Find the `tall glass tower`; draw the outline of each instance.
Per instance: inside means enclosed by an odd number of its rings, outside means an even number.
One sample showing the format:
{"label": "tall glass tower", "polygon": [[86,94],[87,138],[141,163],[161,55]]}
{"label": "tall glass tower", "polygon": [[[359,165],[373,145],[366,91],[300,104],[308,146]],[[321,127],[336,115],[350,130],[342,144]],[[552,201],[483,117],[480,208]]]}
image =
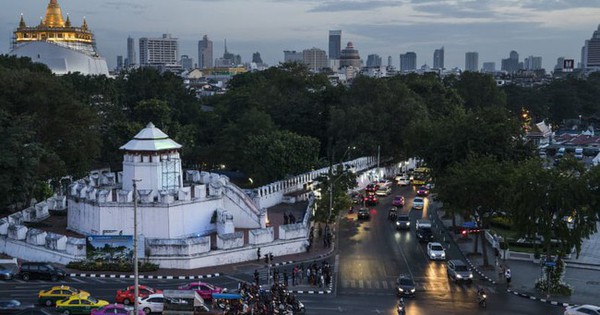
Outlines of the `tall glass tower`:
{"label": "tall glass tower", "polygon": [[329,33],[329,59],[340,59],[341,47],[341,35],[342,31],[340,30],[330,30]]}

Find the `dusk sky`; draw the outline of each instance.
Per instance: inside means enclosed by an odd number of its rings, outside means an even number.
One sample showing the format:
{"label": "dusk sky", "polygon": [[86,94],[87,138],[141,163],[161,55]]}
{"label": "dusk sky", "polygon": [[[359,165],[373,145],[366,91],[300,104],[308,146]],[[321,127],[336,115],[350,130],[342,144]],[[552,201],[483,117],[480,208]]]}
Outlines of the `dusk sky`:
{"label": "dusk sky", "polygon": [[[301,50],[314,47],[328,50],[328,31],[334,29],[342,30],[342,47],[351,40],[365,62],[368,54],[379,54],[386,64],[388,56],[392,56],[393,65],[399,66],[399,54],[409,51],[416,51],[418,67],[424,64],[432,65],[433,50],[445,46],[445,68],[464,67],[466,51],[479,51],[479,67],[486,61],[496,62],[496,68],[500,69],[500,59],[508,57],[510,50],[517,50],[521,60],[530,55],[543,56],[543,66],[548,70],[552,69],[558,57],[565,57],[580,62],[581,48],[600,23],[600,0],[319,0],[109,0],[105,1],[79,0],[58,0],[64,15],[69,13],[72,23],[79,26],[84,16],[95,35],[98,51],[107,59],[110,68],[116,66],[116,55],[126,56],[126,37],[160,37],[164,32],[179,38],[180,54],[190,55],[197,63],[197,43],[205,33],[214,43],[214,58],[223,55],[223,40],[227,39],[228,51],[242,55],[243,62],[249,61],[253,52],[260,52],[264,62],[274,65],[283,60],[283,50]],[[44,14],[49,0],[5,0],[0,15],[1,43],[0,52],[9,53],[11,33],[18,25],[19,17],[22,12],[28,25],[37,25]]]}

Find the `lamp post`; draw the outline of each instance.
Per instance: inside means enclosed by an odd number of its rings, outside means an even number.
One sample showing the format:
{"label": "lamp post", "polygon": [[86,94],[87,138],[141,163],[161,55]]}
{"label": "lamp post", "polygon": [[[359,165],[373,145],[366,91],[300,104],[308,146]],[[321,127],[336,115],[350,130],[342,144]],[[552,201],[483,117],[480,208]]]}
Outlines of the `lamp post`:
{"label": "lamp post", "polygon": [[142,181],[140,180],[132,179],[133,185],[133,193],[134,213],[133,217],[134,217],[133,248],[134,253],[133,254],[134,276],[134,313],[132,314],[138,315],[138,307],[139,285],[139,275],[138,264],[137,231],[137,182]]}

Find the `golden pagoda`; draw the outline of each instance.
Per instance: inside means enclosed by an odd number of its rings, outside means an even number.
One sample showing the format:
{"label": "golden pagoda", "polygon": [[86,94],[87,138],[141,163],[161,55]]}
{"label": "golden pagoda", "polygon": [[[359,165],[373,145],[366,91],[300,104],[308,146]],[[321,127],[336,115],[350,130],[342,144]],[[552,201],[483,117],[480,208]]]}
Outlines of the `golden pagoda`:
{"label": "golden pagoda", "polygon": [[66,21],[63,18],[62,12],[57,0],[50,0],[46,10],[45,16],[41,21],[39,25],[30,27],[27,26],[22,15],[17,29],[14,33],[13,49],[23,44],[36,41],[44,41],[54,43],[74,49],[83,51],[87,53],[94,54],[95,50],[93,46],[93,35],[88,28],[85,18],[81,27],[72,26],[68,14]]}

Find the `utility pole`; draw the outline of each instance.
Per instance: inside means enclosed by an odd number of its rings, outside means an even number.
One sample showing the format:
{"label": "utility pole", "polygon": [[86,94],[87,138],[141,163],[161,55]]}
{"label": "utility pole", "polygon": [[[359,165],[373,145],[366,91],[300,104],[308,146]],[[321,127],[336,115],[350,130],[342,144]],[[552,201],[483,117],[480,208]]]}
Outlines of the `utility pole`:
{"label": "utility pole", "polygon": [[134,276],[134,310],[133,314],[138,315],[138,305],[139,289],[139,285],[138,254],[138,246],[137,241],[138,243],[137,232],[137,182],[142,181],[140,180],[132,179],[133,183],[133,198],[134,208],[133,206],[134,212],[134,229],[133,242],[134,240],[133,249],[134,253],[133,254]]}
{"label": "utility pole", "polygon": [[379,170],[380,164],[380,145],[378,145],[377,160],[377,179],[379,179],[380,169]]}

